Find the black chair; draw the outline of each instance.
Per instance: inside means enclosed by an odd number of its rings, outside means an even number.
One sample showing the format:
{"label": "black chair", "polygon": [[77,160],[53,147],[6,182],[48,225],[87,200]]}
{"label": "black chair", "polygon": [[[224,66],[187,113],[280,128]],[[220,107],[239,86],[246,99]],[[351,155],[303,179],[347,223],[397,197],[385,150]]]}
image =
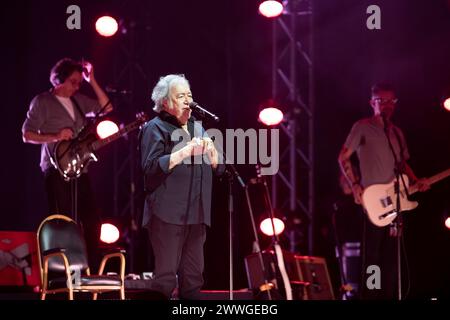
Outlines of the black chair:
{"label": "black chair", "polygon": [[[91,292],[95,301],[99,293],[116,290],[120,292],[120,299],[125,299],[124,281],[125,267],[125,262],[124,251],[120,250],[107,254],[103,258],[100,264],[98,275],[91,275],[87,257],[86,243],[81,229],[77,223],[68,217],[63,215],[51,215],[42,221],[38,229],[37,234],[38,256],[41,279],[41,300],[45,300],[47,293],[51,293],[68,292],[70,301],[74,299],[74,292]],[[112,258],[116,258],[120,259],[120,270],[118,275],[103,275],[106,263]]]}

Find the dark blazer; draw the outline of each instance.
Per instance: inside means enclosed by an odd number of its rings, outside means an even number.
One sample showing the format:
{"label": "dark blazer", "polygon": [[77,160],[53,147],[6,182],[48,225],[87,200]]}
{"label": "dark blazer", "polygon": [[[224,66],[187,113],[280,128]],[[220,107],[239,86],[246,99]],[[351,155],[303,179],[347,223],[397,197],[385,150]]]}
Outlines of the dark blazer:
{"label": "dark blazer", "polygon": [[[194,127],[195,118],[191,117],[188,122],[189,136],[181,127],[176,118],[164,111],[143,126],[139,136],[140,142],[141,164],[144,175],[144,183],[146,194],[142,225],[147,227],[153,214],[165,222],[178,225],[193,224],[205,224],[210,226],[211,218],[212,167],[203,161],[197,165],[195,160],[199,161],[202,156],[191,157],[191,164],[180,163],[169,171],[170,154],[182,147],[193,137],[202,137],[205,130],[199,125]],[[185,136],[176,141],[172,141],[172,133],[179,128]]]}

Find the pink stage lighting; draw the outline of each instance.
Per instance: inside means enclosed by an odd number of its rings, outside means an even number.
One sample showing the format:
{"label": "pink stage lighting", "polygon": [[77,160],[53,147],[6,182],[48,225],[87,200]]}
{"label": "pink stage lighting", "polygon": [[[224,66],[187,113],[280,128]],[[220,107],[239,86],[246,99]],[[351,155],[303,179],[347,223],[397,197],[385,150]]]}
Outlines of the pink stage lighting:
{"label": "pink stage lighting", "polygon": [[450,217],[447,217],[445,220],[445,225],[447,229],[450,229]]}
{"label": "pink stage lighting", "polygon": [[281,1],[269,0],[265,0],[264,2],[263,0],[259,6],[259,13],[268,18],[273,18],[279,16],[283,11],[283,5]]}
{"label": "pink stage lighting", "polygon": [[110,244],[114,243],[120,238],[120,234],[119,230],[115,225],[108,223],[104,223],[101,225],[101,229],[100,240],[105,243]]}
{"label": "pink stage lighting", "polygon": [[104,120],[99,123],[98,124],[96,128],[97,135],[102,139],[106,138],[119,131],[117,124],[112,121],[108,120]]}
{"label": "pink stage lighting", "polygon": [[450,98],[446,98],[443,103],[444,108],[448,111],[450,111]]}
{"label": "pink stage lighting", "polygon": [[117,31],[118,29],[118,25],[117,20],[110,16],[103,16],[98,19],[97,20],[95,26],[98,33],[102,36],[106,37],[110,37],[114,35]]}
{"label": "pink stage lighting", "polygon": [[[260,225],[260,229],[262,233],[268,236],[272,236],[273,234],[273,229],[271,221],[268,217],[262,221]],[[275,234],[277,235],[281,234],[284,230],[285,226],[283,221],[277,218],[273,219],[275,230]]]}
{"label": "pink stage lighting", "polygon": [[259,114],[259,120],[263,123],[268,126],[273,126],[278,125],[282,121],[284,116],[282,111],[280,109],[272,107],[270,107],[262,110]]}

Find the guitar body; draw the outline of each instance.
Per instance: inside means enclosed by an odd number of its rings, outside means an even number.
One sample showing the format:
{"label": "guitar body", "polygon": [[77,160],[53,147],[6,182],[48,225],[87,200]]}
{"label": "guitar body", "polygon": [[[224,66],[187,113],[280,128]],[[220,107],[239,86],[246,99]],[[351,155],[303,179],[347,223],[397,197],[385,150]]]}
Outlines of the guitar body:
{"label": "guitar body", "polygon": [[[395,179],[391,182],[386,184],[378,184],[367,187],[362,194],[363,206],[367,214],[370,221],[375,225],[381,227],[388,225],[397,217],[397,196],[394,189],[395,183]],[[403,184],[400,178],[400,207],[401,211],[406,211],[414,209],[418,206],[417,202],[408,200],[406,193],[403,187]],[[409,180],[406,175],[402,175],[403,178],[407,187],[409,187]]]}
{"label": "guitar body", "polygon": [[61,141],[56,144],[51,157],[53,165],[57,168],[61,175],[67,180],[78,178],[82,173],[84,168],[92,161],[97,161],[97,158],[94,152],[103,146],[136,129],[142,124],[146,122],[149,119],[145,113],[140,113],[136,115],[136,120],[112,134],[102,139],[98,139],[91,127],[85,127],[76,138],[69,141]]}
{"label": "guitar body", "polygon": [[97,140],[95,134],[89,134],[81,140],[65,140],[57,143],[54,150],[54,158],[55,166],[63,177],[67,180],[78,178],[82,173],[84,168],[92,161],[97,161],[97,158],[92,147],[92,143]]}

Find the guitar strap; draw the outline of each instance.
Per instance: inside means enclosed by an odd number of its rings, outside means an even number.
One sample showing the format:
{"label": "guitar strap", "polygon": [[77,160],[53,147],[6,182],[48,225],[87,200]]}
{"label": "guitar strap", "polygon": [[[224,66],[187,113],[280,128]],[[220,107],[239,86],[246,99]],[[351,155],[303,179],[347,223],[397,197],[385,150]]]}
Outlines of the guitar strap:
{"label": "guitar strap", "polygon": [[84,113],[82,111],[80,107],[80,106],[76,100],[72,95],[70,98],[73,103],[75,106],[77,110],[81,116],[83,120],[84,123],[86,121],[86,117]]}
{"label": "guitar strap", "polygon": [[85,114],[82,110],[76,99],[72,96],[73,97],[69,97],[75,106],[83,121],[83,124],[81,128],[76,134],[76,138],[82,138],[86,135],[90,133],[94,124],[94,120],[93,122],[92,120],[87,118]]}
{"label": "guitar strap", "polygon": [[405,161],[404,154],[404,144],[398,131],[399,129],[397,127],[393,127],[393,130],[399,145],[400,149],[400,163],[403,163],[404,159]]}

